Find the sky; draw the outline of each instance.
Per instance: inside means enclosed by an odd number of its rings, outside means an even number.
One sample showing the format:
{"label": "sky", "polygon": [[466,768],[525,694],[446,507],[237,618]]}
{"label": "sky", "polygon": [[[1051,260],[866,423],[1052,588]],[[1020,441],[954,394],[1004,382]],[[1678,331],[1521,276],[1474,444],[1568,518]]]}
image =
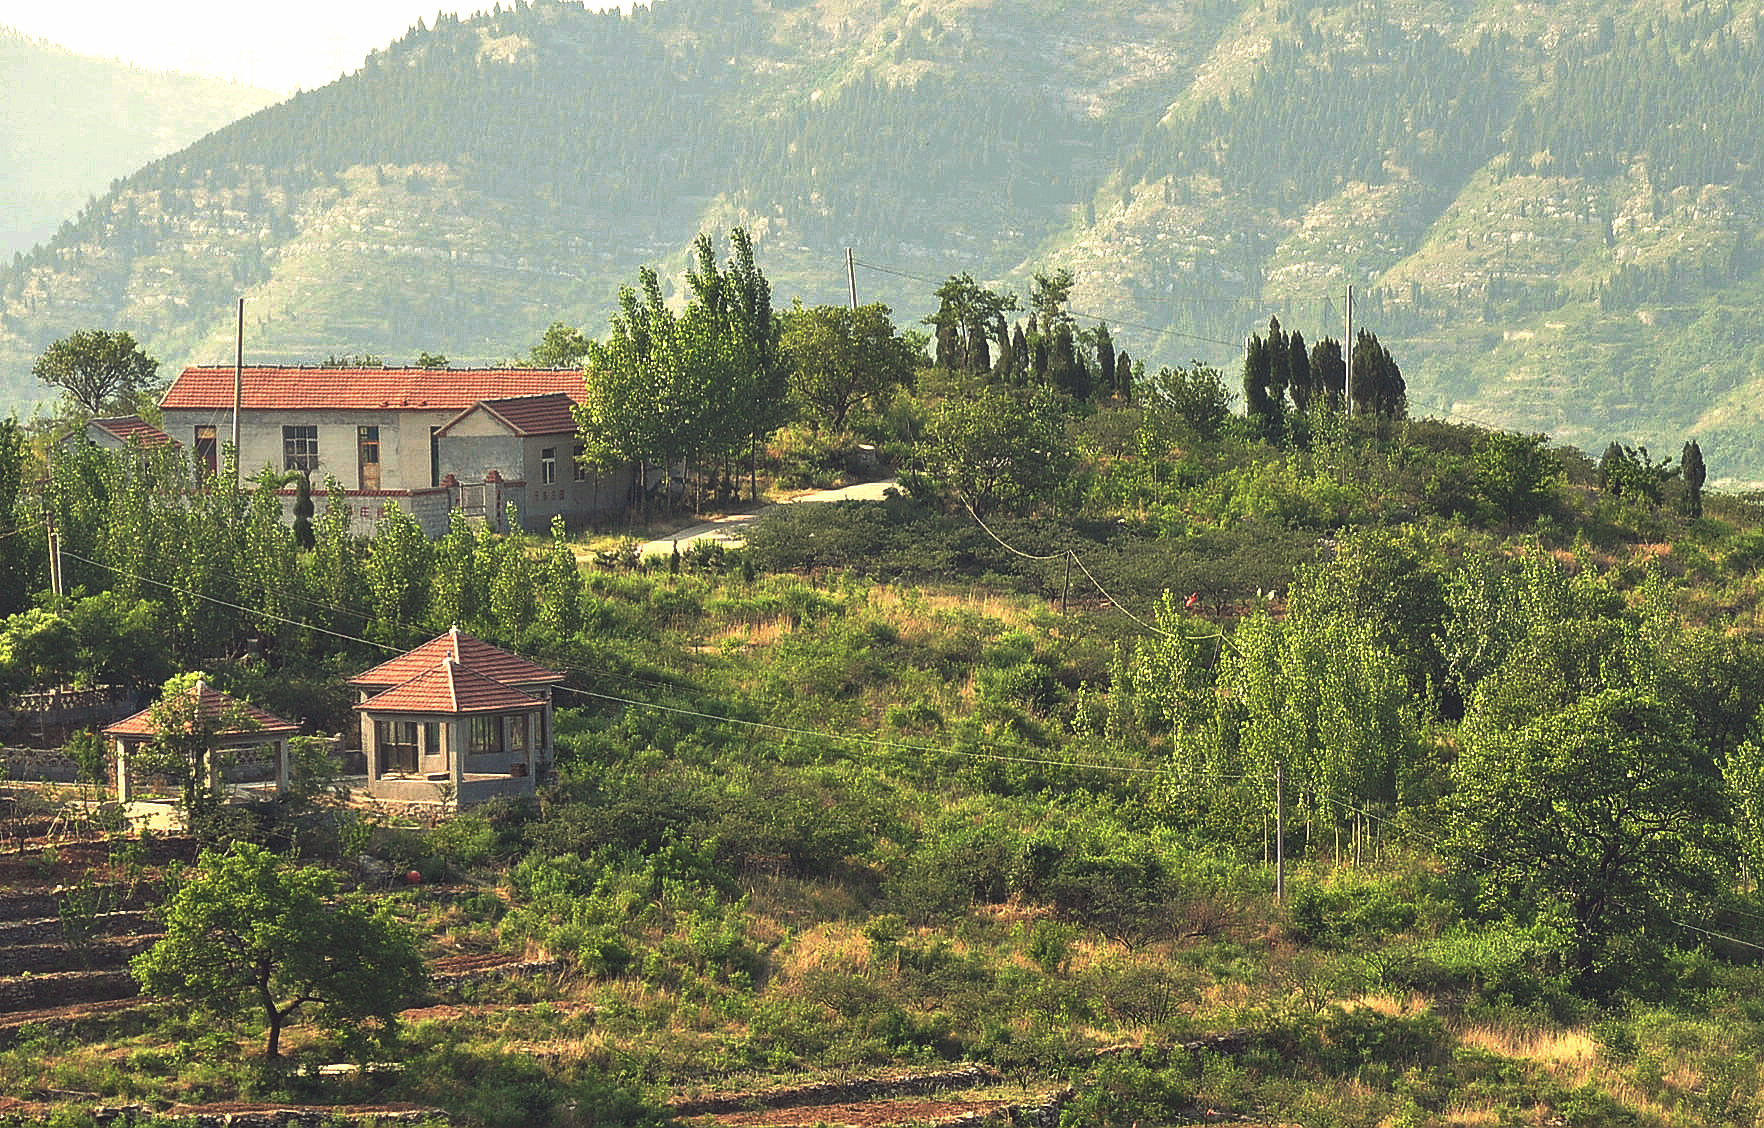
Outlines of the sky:
{"label": "sky", "polygon": [[368,52],[401,37],[419,18],[432,25],[438,10],[464,15],[489,8],[494,0],[452,3],[445,0],[145,0],[0,0],[0,24],[86,55],[117,59],[152,70],[168,69],[235,80],[283,93],[316,88],[360,66]]}

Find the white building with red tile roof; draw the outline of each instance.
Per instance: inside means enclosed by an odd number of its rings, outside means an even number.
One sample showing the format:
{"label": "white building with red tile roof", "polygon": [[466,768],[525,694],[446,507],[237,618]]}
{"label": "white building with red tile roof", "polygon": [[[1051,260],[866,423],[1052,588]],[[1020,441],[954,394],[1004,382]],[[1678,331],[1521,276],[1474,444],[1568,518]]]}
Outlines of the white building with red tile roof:
{"label": "white building with red tile roof", "polygon": [[455,629],[350,679],[361,695],[362,746],[367,762],[369,796],[383,801],[468,806],[498,795],[532,795],[536,778],[552,765],[552,689],[564,676]]}
{"label": "white building with red tile roof", "polygon": [[[242,369],[240,384],[240,468],[247,478],[263,466],[308,472],[317,491],[334,477],[347,494],[357,532],[369,533],[391,503],[410,511],[432,536],[445,531],[449,509],[459,508],[501,529],[506,505],[513,503],[525,528],[541,532],[557,514],[576,525],[625,503],[625,475],[596,473],[579,467],[572,406],[584,396],[583,373],[574,369],[481,368],[469,369],[252,366]],[[161,403],[166,433],[214,467],[231,436],[234,395],[234,368],[197,366],[185,369],[172,383]]]}

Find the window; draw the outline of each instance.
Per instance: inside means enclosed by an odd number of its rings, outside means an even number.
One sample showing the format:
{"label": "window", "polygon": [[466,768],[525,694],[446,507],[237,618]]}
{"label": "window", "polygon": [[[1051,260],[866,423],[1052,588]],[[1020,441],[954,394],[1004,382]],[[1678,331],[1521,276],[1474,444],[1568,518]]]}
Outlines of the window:
{"label": "window", "polygon": [[547,485],[554,484],[556,480],[556,447],[542,448],[540,456],[541,478],[541,485]]}
{"label": "window", "polygon": [[379,426],[362,425],[358,427],[358,446],[359,488],[365,491],[381,489],[380,461],[381,457]]}
{"label": "window", "polygon": [[574,480],[579,482],[587,480],[588,474],[588,469],[583,460],[585,453],[585,445],[576,443],[572,449],[572,457]]}
{"label": "window", "polygon": [[502,751],[502,717],[476,716],[471,719],[469,751],[473,754],[498,753]]}
{"label": "window", "polygon": [[529,727],[529,717],[525,714],[508,717],[508,752],[526,752]]}
{"label": "window", "polygon": [[283,426],[284,458],[284,469],[290,471],[316,472],[319,466],[318,453],[318,438],[316,425]]}
{"label": "window", "polygon": [[378,721],[378,734],[383,770],[413,773],[417,770],[418,752],[418,725],[414,722],[383,720]]}

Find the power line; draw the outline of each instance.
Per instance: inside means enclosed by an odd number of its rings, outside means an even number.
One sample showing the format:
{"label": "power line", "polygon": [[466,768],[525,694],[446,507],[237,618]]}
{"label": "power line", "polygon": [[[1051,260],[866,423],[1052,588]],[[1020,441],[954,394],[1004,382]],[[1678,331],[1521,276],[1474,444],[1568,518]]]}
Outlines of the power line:
{"label": "power line", "polygon": [[[641,708],[819,739],[920,752],[1043,766],[1060,766],[1099,771],[1159,775],[1164,774],[1164,769],[1010,756],[934,746],[916,745],[856,734],[843,734],[750,720],[698,710],[666,705],[560,685],[562,691]],[[218,605],[393,653],[402,653],[401,648],[362,637],[331,630],[147,577],[68,551],[68,556],[142,582],[154,583],[173,591]],[[584,671],[564,667],[564,672],[588,677]],[[400,624],[408,631],[409,624]]]}
{"label": "power line", "polygon": [[1043,562],[1068,559],[1077,566],[1109,604],[1143,629],[1163,637],[1180,638],[1193,642],[1218,640],[1225,645],[1230,645],[1222,630],[1214,634],[1193,636],[1165,630],[1139,617],[1104,587],[1073,549],[1068,548],[1052,554],[1044,555],[1031,554],[1008,543],[985,523],[967,500],[958,495],[965,509],[979,528],[1004,549],[1024,559]]}

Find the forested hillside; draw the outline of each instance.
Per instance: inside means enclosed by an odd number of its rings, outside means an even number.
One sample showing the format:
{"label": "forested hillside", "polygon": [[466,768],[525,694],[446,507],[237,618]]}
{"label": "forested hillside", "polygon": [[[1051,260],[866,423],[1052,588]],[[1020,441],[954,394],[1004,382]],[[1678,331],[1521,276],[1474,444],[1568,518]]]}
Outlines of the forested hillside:
{"label": "forested hillside", "polygon": [[4,79],[9,111],[0,121],[0,254],[8,258],[52,237],[60,224],[117,178],[128,175],[147,162],[270,103],[275,97],[268,91],[207,78],[142,70],[113,61],[83,57],[0,26],[0,74]]}
{"label": "forested hillside", "polygon": [[1663,448],[1696,436],[1729,483],[1764,479],[1757,317],[1764,266],[1749,234],[1759,218],[1761,48],[1756,14],[1713,2],[1662,9],[1590,0],[1523,8],[1398,0],[1354,5],[1227,0],[1153,10],[1112,0],[1000,7],[969,0],[665,1],[621,17],[542,0],[413,29],[351,76],[244,120],[134,174],[0,279],[0,366],[23,401],[30,358],[81,325],[129,328],[169,365],[229,356],[232,299],[247,296],[251,355],[260,360],[315,360],[341,351],[402,358],[426,348],[463,361],[518,357],[556,319],[602,334],[618,283],[647,262],[675,289],[693,231],[745,225],[785,301],[843,298],[843,248],[856,249],[860,294],[912,319],[931,311],[931,286],[961,271],[1023,293],[1033,272],[1066,265],[1076,274],[1071,309],[1127,327],[1148,362],[1233,361],[1246,334],[1273,315],[1340,333],[1346,284],[1357,285],[1357,316],[1404,358],[1413,410],[1548,432],[1591,447],[1614,435]]}

